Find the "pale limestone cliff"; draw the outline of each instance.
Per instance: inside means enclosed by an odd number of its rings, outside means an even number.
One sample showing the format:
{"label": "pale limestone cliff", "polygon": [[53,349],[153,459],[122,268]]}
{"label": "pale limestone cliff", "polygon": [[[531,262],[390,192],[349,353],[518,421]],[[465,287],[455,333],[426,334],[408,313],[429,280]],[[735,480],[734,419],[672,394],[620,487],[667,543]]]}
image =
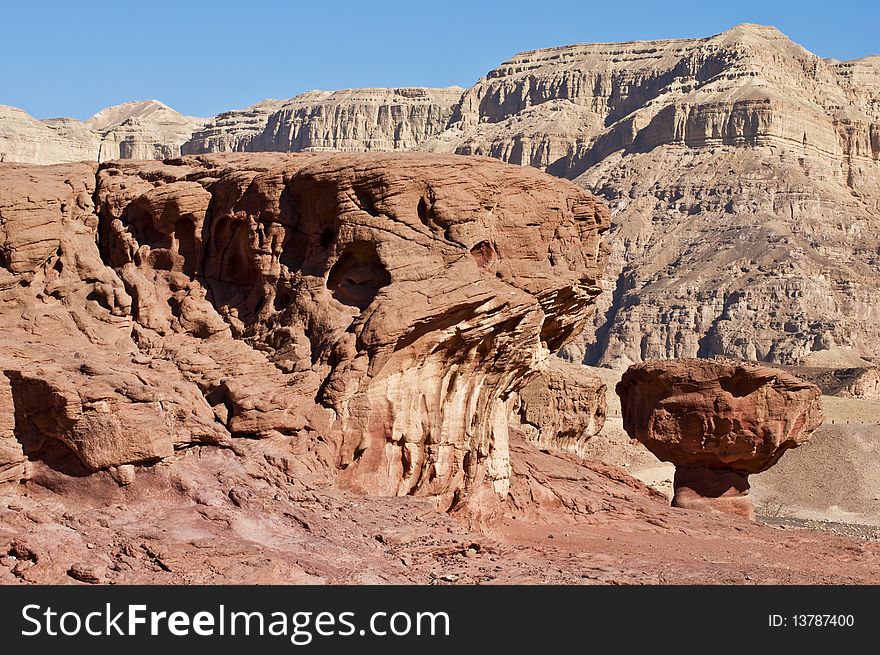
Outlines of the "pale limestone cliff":
{"label": "pale limestone cliff", "polygon": [[189,139],[194,131],[204,125],[204,119],[182,115],[157,100],[126,103],[103,110],[87,121],[86,125],[99,132],[101,136],[101,145],[98,161],[105,161],[117,159],[162,159],[179,156],[181,152],[181,145]]}
{"label": "pale limestone cliff", "polygon": [[263,132],[270,116],[285,105],[285,101],[267,99],[245,109],[223,112],[207,122],[201,129],[195,131],[181,147],[182,154],[202,154],[214,152],[244,152],[250,150],[254,138]]}
{"label": "pale limestone cliff", "polygon": [[25,162],[41,164],[59,163],[86,160],[96,160],[100,145],[100,136],[87,128],[79,121],[71,119],[54,119],[46,121],[39,121],[20,109],[9,106],[0,106],[0,162]]}
{"label": "pale limestone cliff", "polygon": [[448,130],[426,143],[426,149],[488,155],[572,178],[607,199],[614,213],[610,261],[595,330],[586,332],[584,346],[563,352],[567,358],[614,365],[659,358],[721,355],[780,363],[795,363],[820,358],[829,364],[880,356],[879,307],[873,297],[880,275],[877,235],[880,231],[880,73],[877,56],[851,62],[824,61],[795,44],[775,28],[744,25],[706,39],[569,46],[523,53],[491,72],[465,93]]}
{"label": "pale limestone cliff", "polygon": [[381,151],[414,150],[429,138],[445,129],[463,90],[457,86],[443,89],[411,88],[385,89],[354,89],[335,91],[309,91],[285,102],[265,101],[250,108],[221,114],[202,130],[196,132],[183,148],[185,154],[225,151],[274,151],[289,152],[312,151]]}
{"label": "pale limestone cliff", "polygon": [[126,103],[104,109],[85,122],[67,118],[49,119],[41,121],[14,107],[0,106],[0,161],[43,164],[52,164],[79,161],[104,161],[122,158],[161,159],[180,155],[180,147],[204,121],[200,119],[182,115],[158,101],[150,100]]}

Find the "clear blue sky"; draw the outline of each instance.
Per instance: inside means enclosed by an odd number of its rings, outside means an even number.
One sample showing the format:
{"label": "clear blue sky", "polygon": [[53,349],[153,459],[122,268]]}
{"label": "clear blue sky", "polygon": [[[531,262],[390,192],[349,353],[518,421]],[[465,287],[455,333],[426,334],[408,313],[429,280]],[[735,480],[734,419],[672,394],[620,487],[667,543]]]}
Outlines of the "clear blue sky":
{"label": "clear blue sky", "polygon": [[129,100],[156,98],[189,115],[209,116],[227,109],[247,106],[266,97],[287,98],[308,89],[377,86],[468,86],[517,51],[572,43],[707,36],[744,22],[775,25],[797,42],[821,56],[847,59],[880,53],[880,1],[812,0],[785,2],[743,0],[691,2],[508,0],[349,1],[345,0],[280,1],[129,0],[79,1],[0,0],[0,103],[18,106],[40,118],[63,116],[86,118],[103,107]]}

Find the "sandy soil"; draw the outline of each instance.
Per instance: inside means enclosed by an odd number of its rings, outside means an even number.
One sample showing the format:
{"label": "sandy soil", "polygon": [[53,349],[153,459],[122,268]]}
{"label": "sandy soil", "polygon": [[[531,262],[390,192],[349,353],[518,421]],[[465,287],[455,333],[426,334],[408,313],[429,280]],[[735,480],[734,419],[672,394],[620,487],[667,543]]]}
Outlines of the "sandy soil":
{"label": "sandy soil", "polygon": [[669,508],[665,499],[613,466],[537,450],[521,439],[513,439],[511,457],[514,474],[509,500],[501,507],[500,523],[479,530],[469,529],[466,516],[438,513],[426,498],[368,498],[334,488],[310,486],[276,474],[270,466],[256,466],[256,458],[210,448],[193,449],[166,465],[140,471],[132,486],[120,488],[103,474],[75,480],[47,471],[43,479],[0,497],[0,583],[218,583],[589,584],[829,584],[880,583],[880,542],[787,525],[765,526],[734,517]]}

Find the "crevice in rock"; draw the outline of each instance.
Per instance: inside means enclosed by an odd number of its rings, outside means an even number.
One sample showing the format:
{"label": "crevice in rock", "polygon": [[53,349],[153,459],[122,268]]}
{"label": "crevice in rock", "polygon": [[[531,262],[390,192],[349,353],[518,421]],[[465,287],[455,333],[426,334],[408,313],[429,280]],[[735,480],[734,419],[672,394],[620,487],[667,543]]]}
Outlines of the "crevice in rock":
{"label": "crevice in rock", "polygon": [[625,267],[618,276],[612,295],[612,301],[604,316],[604,321],[597,327],[593,343],[587,348],[584,358],[583,363],[587,365],[598,365],[608,347],[611,331],[624,308],[624,298],[626,293],[633,288],[632,273]]}

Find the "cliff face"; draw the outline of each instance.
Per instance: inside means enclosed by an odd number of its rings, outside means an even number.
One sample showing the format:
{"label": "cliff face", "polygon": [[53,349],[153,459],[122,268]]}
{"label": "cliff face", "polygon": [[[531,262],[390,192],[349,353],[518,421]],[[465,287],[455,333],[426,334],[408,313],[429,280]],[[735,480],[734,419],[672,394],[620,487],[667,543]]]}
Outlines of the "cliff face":
{"label": "cliff face", "polygon": [[270,117],[285,105],[285,101],[265,100],[248,108],[223,112],[207,122],[203,127],[195,131],[181,147],[182,154],[203,154],[215,152],[248,152],[254,139],[263,132]]}
{"label": "cliff face", "polygon": [[188,154],[221,151],[271,151],[292,152],[329,150],[338,151],[387,151],[416,149],[422,142],[445,129],[463,90],[457,86],[444,89],[405,88],[395,89],[359,89],[336,91],[310,91],[285,102],[266,101],[248,109],[222,114],[202,130],[195,133],[182,150]]}
{"label": "cliff face", "polygon": [[507,493],[510,474],[507,434],[511,397],[589,320],[606,254],[598,236],[608,227],[607,209],[592,196],[569,182],[488,160],[443,155],[233,155],[150,162],[42,167],[2,166],[3,271],[0,399],[11,422],[0,443],[0,475],[7,480],[28,479],[34,461],[47,461],[60,470],[85,473],[166,459],[180,448],[258,439],[262,454],[301,479],[339,479],[343,485],[373,494],[431,496],[442,509],[467,507],[486,515]]}
{"label": "cliff face", "polygon": [[72,119],[61,119],[46,121],[39,121],[20,109],[9,106],[0,106],[0,162],[26,162],[42,164],[87,160],[96,161],[100,145],[100,137],[81,123]]}
{"label": "cliff face", "polygon": [[521,53],[487,75],[463,95],[448,133],[438,139],[462,154],[486,154],[573,178],[617,150],[649,150],[664,144],[679,143],[693,148],[708,145],[753,145],[788,142],[831,157],[850,156],[876,160],[878,58],[841,63],[822,60],[793,43],[775,28],[742,24],[720,35],[703,39],[576,45]]}
{"label": "cliff face", "polygon": [[40,121],[14,107],[0,106],[0,161],[42,164],[53,164],[78,161],[105,161],[122,158],[161,159],[180,155],[180,147],[204,121],[196,118],[184,116],[155,100],[128,103],[106,108],[85,122],[67,118]]}
{"label": "cliff face", "polygon": [[523,53],[492,72],[466,92],[449,129],[425,145],[430,149],[488,155],[572,178],[610,201],[614,225],[609,237],[611,255],[594,331],[587,332],[583,346],[566,349],[565,357],[592,363],[624,365],[646,359],[721,355],[778,363],[821,362],[825,365],[857,365],[878,356],[877,304],[871,299],[879,277],[876,236],[880,224],[880,118],[878,57],[844,63],[822,60],[792,42],[774,28],[744,25],[707,39],[571,46]]}

